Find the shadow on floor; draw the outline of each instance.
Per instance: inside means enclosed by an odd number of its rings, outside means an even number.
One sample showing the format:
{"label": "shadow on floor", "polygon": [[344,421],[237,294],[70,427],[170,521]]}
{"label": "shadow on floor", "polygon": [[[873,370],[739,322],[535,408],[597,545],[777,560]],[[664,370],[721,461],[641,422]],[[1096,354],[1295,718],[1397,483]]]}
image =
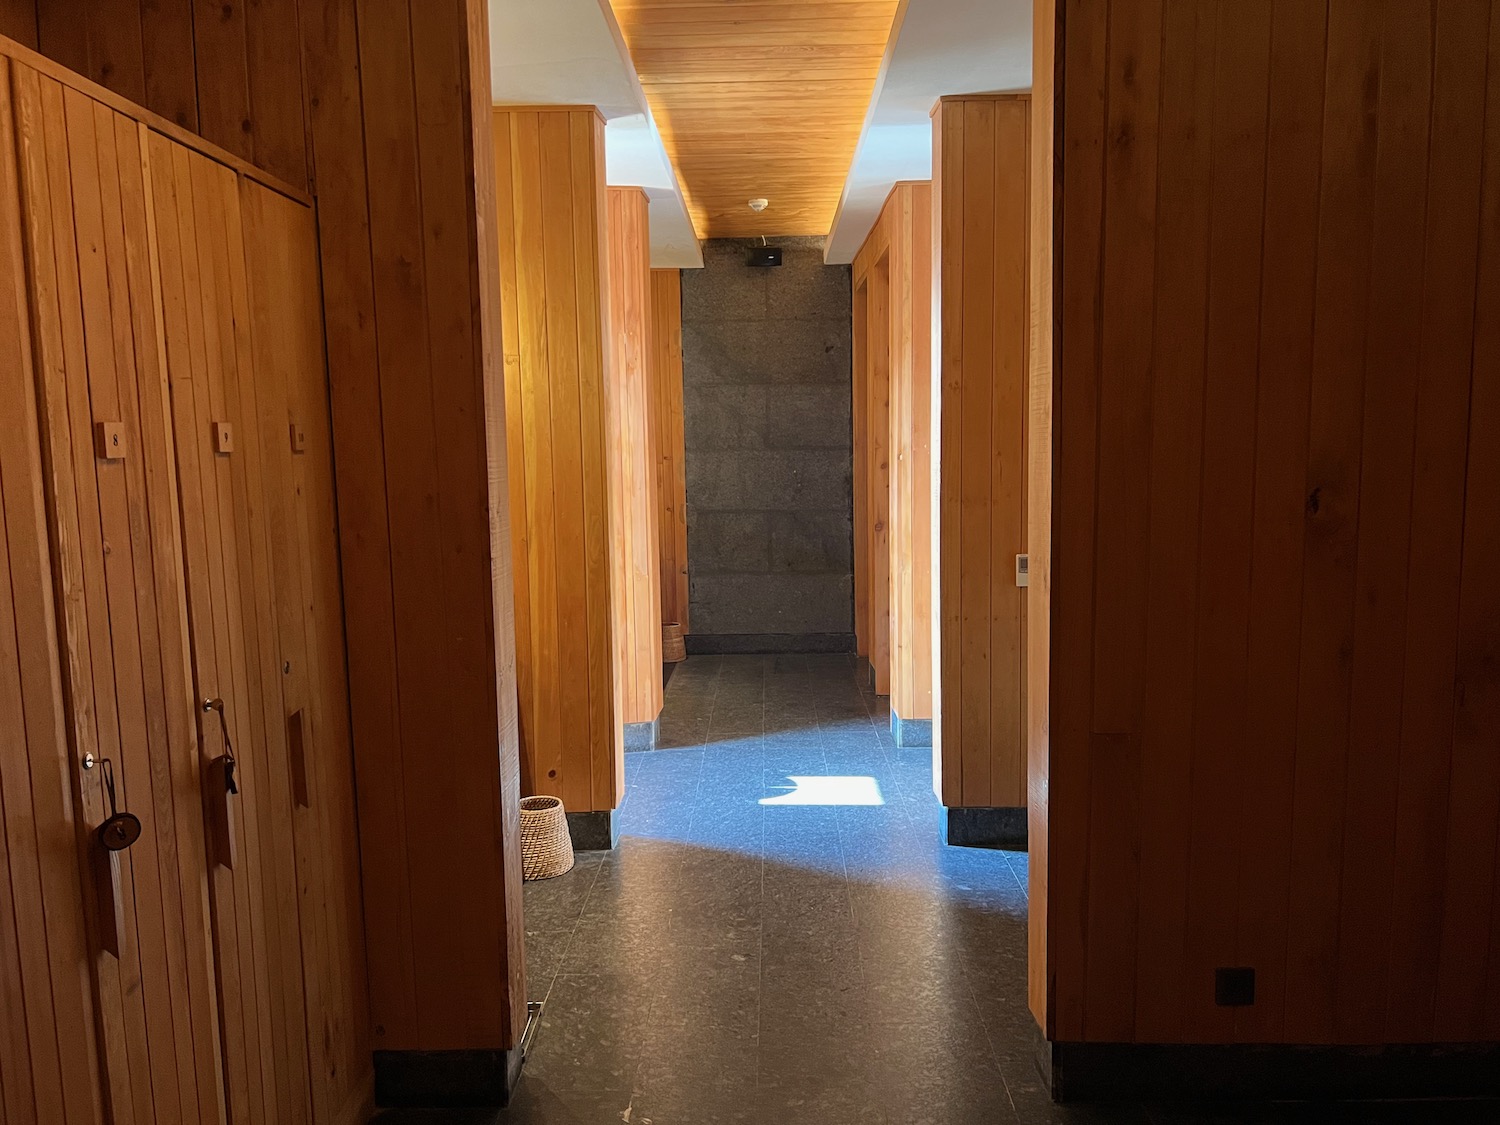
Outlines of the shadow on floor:
{"label": "shadow on floor", "polygon": [[501,1113],[405,1112],[382,1115],[380,1125],[730,1125],[1004,1125],[1060,1122],[1153,1125],[1497,1120],[1493,1106],[1421,1106],[1181,1108],[1055,1106],[1033,1064],[1036,1032],[1026,999],[1026,856],[942,845],[929,750],[897,750],[888,733],[888,702],[860,685],[852,657],[691,657],[670,679],[662,732],[674,748],[628,755],[621,845],[615,852],[582,854],[572,873],[525,888],[529,996],[547,1003],[513,1106]]}

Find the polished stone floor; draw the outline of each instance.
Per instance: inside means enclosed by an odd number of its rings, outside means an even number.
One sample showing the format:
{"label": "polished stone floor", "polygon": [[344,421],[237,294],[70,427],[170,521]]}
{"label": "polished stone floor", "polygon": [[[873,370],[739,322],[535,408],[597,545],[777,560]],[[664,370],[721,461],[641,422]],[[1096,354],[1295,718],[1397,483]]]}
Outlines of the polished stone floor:
{"label": "polished stone floor", "polygon": [[1025,995],[1026,856],[942,845],[928,750],[897,750],[889,734],[887,700],[867,692],[849,656],[691,657],[668,684],[659,751],[628,754],[621,846],[614,852],[581,854],[572,873],[525,889],[529,993],[547,1003],[513,1106],[500,1114],[406,1113],[381,1117],[383,1125],[412,1122],[535,1125],[709,1125],[755,1121],[786,1125],[1004,1125],[1059,1122],[1182,1125],[1190,1123],[1494,1121],[1493,1110],[1455,1107],[1438,1118],[1430,1107],[1178,1109],[1059,1107],[1050,1103],[1032,1063],[1033,1033]]}

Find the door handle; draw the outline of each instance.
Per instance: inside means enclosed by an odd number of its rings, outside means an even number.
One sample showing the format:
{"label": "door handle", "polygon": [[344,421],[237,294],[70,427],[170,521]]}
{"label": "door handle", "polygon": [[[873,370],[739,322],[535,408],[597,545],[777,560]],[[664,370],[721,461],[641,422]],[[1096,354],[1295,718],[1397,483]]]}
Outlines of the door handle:
{"label": "door handle", "polygon": [[204,699],[202,706],[204,712],[217,712],[219,719],[225,751],[215,762],[222,763],[220,769],[226,794],[238,794],[238,789],[234,771],[236,764],[222,698],[215,698]]}
{"label": "door handle", "polygon": [[222,698],[210,697],[203,700],[201,706],[202,713],[218,712],[225,752],[210,761],[207,768],[209,817],[212,825],[214,859],[217,863],[231,870],[235,867],[235,833],[232,808],[229,798],[239,792],[236,776],[236,762]]}

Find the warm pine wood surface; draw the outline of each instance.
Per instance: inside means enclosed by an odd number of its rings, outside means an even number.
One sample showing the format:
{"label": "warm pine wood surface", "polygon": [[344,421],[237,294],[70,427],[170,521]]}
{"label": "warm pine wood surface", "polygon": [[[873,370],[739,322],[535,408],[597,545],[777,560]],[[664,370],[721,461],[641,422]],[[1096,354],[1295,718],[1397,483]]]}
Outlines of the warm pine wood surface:
{"label": "warm pine wood surface", "polygon": [[[37,1100],[33,1121],[118,1120],[351,1121],[369,1101],[370,1066],[343,648],[313,220],[308,206],[259,185],[53,76],[14,62],[7,85],[6,128],[14,121],[22,214],[28,244],[25,301],[38,364],[33,432],[42,436],[37,494],[49,497],[48,527],[61,642],[50,647],[71,724],[54,760],[70,765],[74,809],[46,809],[46,827],[76,837],[89,946],[74,964],[90,981],[101,1058],[88,1032],[58,1039],[65,1066],[98,1068],[78,1074],[64,1104]],[[102,767],[76,766],[88,754],[111,760],[119,804],[143,820],[141,840],[111,859],[91,834],[107,814]],[[221,695],[239,755],[238,796],[212,792],[208,763],[225,749],[214,716],[206,728],[198,699]],[[100,456],[95,426],[118,426],[124,456]],[[240,193],[279,221],[244,226]],[[289,417],[313,435],[293,467]],[[234,427],[233,453],[217,452],[216,426]],[[256,410],[274,419],[262,445]],[[292,758],[287,725],[295,717],[300,738]],[[250,242],[269,269],[245,258]],[[276,292],[259,306],[251,294]]]}
{"label": "warm pine wood surface", "polygon": [[687,525],[683,399],[681,271],[675,269],[651,270],[649,357],[657,454],[657,505],[662,621],[679,623],[685,633],[690,632],[687,550]]}
{"label": "warm pine wood surface", "polygon": [[[1056,152],[1065,153],[1054,211],[1058,271],[1051,291],[1053,430],[1050,750],[1032,779],[1046,788],[1047,853],[1032,858],[1032,912],[1045,902],[1045,978],[1031,992],[1056,1039],[1366,1043],[1492,1040],[1500,1031],[1498,680],[1500,464],[1490,434],[1500,405],[1500,19],[1489,2],[1118,4],[1086,0],[1046,10],[1056,34]],[[1235,1010],[1214,1005],[1213,968],[1231,964],[1257,970],[1256,1004]],[[1053,73],[1048,36],[1038,36],[1037,74]],[[1037,386],[1046,385],[1048,357],[1037,357]]]}
{"label": "warm pine wood surface", "polygon": [[[932,552],[930,433],[932,318],[932,195],[930,183],[897,183],[856,258],[853,269],[854,284],[866,292],[865,305],[855,312],[855,333],[861,342],[855,361],[879,354],[888,355],[887,401],[870,402],[870,388],[879,386],[880,372],[872,367],[855,374],[859,397],[856,477],[863,487],[855,522],[857,615],[873,644],[885,647],[867,651],[879,685],[885,684],[893,711],[903,719],[932,719],[932,632],[930,575]],[[876,283],[890,290],[885,301],[869,304],[870,275],[878,263],[882,271]],[[886,453],[885,464],[871,464],[866,450]],[[875,435],[868,426],[882,419],[888,433]],[[871,553],[883,540],[883,559],[876,564]],[[870,615],[878,612],[886,619],[881,629]],[[872,585],[883,572],[886,581],[878,588]],[[877,526],[883,512],[889,529]],[[868,481],[883,492],[873,497]],[[884,320],[872,324],[871,309]]]}
{"label": "warm pine wood surface", "polygon": [[[38,385],[46,487],[54,505],[50,536],[56,547],[64,690],[73,722],[69,765],[89,829],[109,816],[102,764],[86,772],[77,764],[88,754],[110,759],[120,805],[143,819],[141,846],[109,858],[86,836],[82,863],[115,866],[118,877],[95,882],[93,966],[110,1112],[119,1120],[224,1121],[199,771],[183,606],[183,564],[175,519],[177,497],[151,258],[156,248],[149,202],[149,133],[82,94],[16,64],[12,69],[22,160],[23,204],[30,233],[33,330],[45,378]],[[126,456],[108,461],[98,456],[93,427],[112,420],[121,423]]]}
{"label": "warm pine wood surface", "polygon": [[[304,116],[303,63],[299,50],[299,0],[262,0],[249,4],[226,4],[205,0],[95,0],[89,3],[68,3],[55,0],[5,0],[0,5],[0,35],[7,36],[301,188],[309,181],[308,139]],[[312,14],[304,4],[303,21]]]}
{"label": "warm pine wood surface", "polygon": [[[84,867],[89,822],[69,749],[75,723],[64,703],[61,662],[63,624],[54,613],[54,570],[35,385],[43,361],[33,331],[26,244],[28,225],[23,219],[11,62],[0,55],[0,412],[8,422],[0,430],[0,507],[5,546],[0,555],[0,671],[0,721],[8,734],[0,743],[0,797],[4,812],[0,844],[0,911],[13,931],[0,945],[0,1068],[5,1077],[0,1117],[8,1125],[37,1122],[59,1125],[102,1125],[107,1105],[97,1079],[102,1052],[123,1046],[119,970],[105,983],[118,999],[110,1014],[112,1043],[101,1043],[95,1029],[93,972],[101,917],[91,886],[102,865]],[[98,954],[106,973],[119,964],[108,954]],[[120,879],[104,867],[105,882],[118,888]],[[197,929],[201,949],[206,922],[200,913]],[[134,1113],[126,1088],[125,1113]]]}
{"label": "warm pine wood surface", "polygon": [[[688,0],[610,0],[701,238],[828,233],[859,136],[899,0],[761,0],[751,4]],[[758,215],[747,207],[748,199],[766,197],[771,205]]]}
{"label": "warm pine wood surface", "polygon": [[934,161],[933,198],[940,369],[935,382],[932,425],[938,439],[937,558],[931,569],[932,607],[937,632],[934,756],[939,794],[947,807],[1017,807],[1026,803],[1025,592],[1016,584],[1016,556],[1026,550],[1026,491],[1029,329],[1028,290],[1028,97],[1022,94],[943,99],[933,113]]}
{"label": "warm pine wood surface", "polygon": [[482,0],[415,5],[303,0],[298,4],[322,271],[342,569],[347,610],[350,704],[359,789],[361,854],[375,1047],[396,1050],[514,1047],[526,1022],[516,816],[520,750],[514,717],[514,657],[508,620],[511,581],[504,458],[500,358],[492,337],[501,302],[493,295],[494,199],[487,189],[490,146],[487,8]]}
{"label": "warm pine wood surface", "polygon": [[558,795],[571,812],[616,808],[621,795],[623,679],[615,646],[616,601],[629,595],[622,575],[614,575],[610,409],[609,279],[602,121],[591,107],[494,111],[493,118],[510,495],[523,782],[526,792]]}
{"label": "warm pine wood surface", "polygon": [[[1031,193],[1028,287],[1029,325],[1027,452],[1027,549],[1029,557],[1027,604],[1025,705],[1028,830],[1028,893],[1045,902],[1048,892],[1049,804],[1048,795],[1051,604],[1053,335],[1054,97],[1055,81],[1050,65],[1035,70],[1031,98],[1029,181]],[[1048,910],[1028,910],[1028,1000],[1039,1027],[1048,1028]],[[1056,0],[1035,0],[1033,16],[1034,56],[1038,61],[1052,58],[1056,32]]]}
{"label": "warm pine wood surface", "polygon": [[648,200],[642,188],[607,188],[608,316],[608,441],[611,483],[611,561],[615,571],[614,625],[616,641],[616,675],[621,683],[622,723],[651,723],[659,716],[663,703],[661,586],[659,540],[657,429],[650,369],[651,287]]}
{"label": "warm pine wood surface", "polygon": [[[510,585],[503,443],[488,440],[484,420],[503,419],[498,347],[491,346],[493,250],[493,194],[471,163],[489,164],[487,9],[481,0],[424,7],[422,21],[382,6],[320,0],[225,9],[178,0],[137,8],[145,22],[145,96],[130,78],[134,17],[124,4],[109,4],[110,18],[79,20],[108,92],[21,47],[4,46],[33,68],[241,174],[307,204],[312,197],[250,163],[261,163],[303,185],[315,151],[320,215],[316,230],[337,480],[338,568],[349,613],[348,645],[339,637],[336,656],[348,665],[351,727],[359,769],[365,926],[371,933],[371,1015],[345,1010],[347,1028],[308,1013],[314,1068],[341,1068],[317,1106],[330,1120],[357,1121],[368,1103],[369,1033],[386,1048],[506,1047],[516,1044],[526,1017],[514,810],[519,774],[509,617]],[[286,730],[296,820],[350,816],[300,799],[317,793],[321,753],[336,751],[340,725],[313,707],[301,710],[301,740]],[[300,955],[326,957],[325,1013],[367,977],[350,962],[334,965],[356,940],[338,918],[349,901],[347,887],[327,898],[323,934]],[[332,573],[317,537],[331,527],[335,506],[305,459],[328,455],[313,423],[301,470],[312,554],[302,589],[325,588]],[[30,33],[24,17],[17,33],[56,58],[77,27]],[[306,658],[334,677],[334,646],[309,626]],[[274,100],[288,125],[274,129],[284,148],[264,139]],[[315,887],[315,870],[294,866],[293,891]],[[130,107],[132,95],[184,126]],[[434,394],[418,388],[436,369],[444,373]],[[88,1082],[71,1082],[68,1097],[92,1097]],[[226,153],[188,130],[197,130],[235,151]],[[17,5],[0,9],[9,31]],[[335,878],[335,852],[321,877]],[[81,1034],[67,1042],[93,1050]]]}

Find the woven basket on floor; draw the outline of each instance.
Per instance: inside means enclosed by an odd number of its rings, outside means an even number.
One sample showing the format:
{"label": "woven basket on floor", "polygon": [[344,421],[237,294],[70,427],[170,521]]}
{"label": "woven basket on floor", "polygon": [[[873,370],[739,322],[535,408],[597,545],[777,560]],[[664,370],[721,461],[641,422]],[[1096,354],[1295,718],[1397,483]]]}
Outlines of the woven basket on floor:
{"label": "woven basket on floor", "polygon": [[687,657],[682,629],[679,623],[672,622],[663,624],[663,662],[668,663],[682,662]]}
{"label": "woven basket on floor", "polygon": [[562,800],[552,796],[532,796],[520,800],[520,815],[523,879],[528,881],[551,878],[566,873],[574,866],[574,854]]}

